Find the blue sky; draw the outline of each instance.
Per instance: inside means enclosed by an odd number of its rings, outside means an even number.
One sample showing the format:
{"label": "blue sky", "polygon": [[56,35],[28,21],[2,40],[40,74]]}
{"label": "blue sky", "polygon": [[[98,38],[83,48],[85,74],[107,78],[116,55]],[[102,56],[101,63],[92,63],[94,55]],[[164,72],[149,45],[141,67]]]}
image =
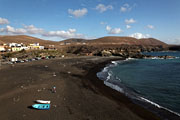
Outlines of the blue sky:
{"label": "blue sky", "polygon": [[0,0],[0,35],[17,35],[22,34],[29,35],[45,39],[55,40],[57,41],[69,38],[86,38],[88,39],[101,37],[106,36],[129,36],[138,38],[153,37],[161,40],[167,43],[180,44],[180,0]]}

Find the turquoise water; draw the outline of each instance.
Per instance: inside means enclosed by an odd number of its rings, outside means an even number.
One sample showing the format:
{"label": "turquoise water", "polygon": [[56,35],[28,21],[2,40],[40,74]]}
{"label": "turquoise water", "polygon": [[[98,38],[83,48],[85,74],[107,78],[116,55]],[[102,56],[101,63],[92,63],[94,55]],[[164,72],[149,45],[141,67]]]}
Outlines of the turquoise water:
{"label": "turquoise water", "polygon": [[[158,104],[159,105],[169,109],[178,113],[180,113],[180,58],[175,58],[177,59],[141,59],[122,61],[118,62],[117,65],[111,66],[105,71],[107,72],[108,70],[108,75],[106,75],[106,77],[109,75],[108,79],[106,78],[106,81],[117,85],[121,87],[124,86],[130,91],[134,92],[140,96]],[[164,55],[169,55],[173,56],[180,57],[180,52],[158,52],[154,53],[143,53],[146,54],[150,54],[155,56]],[[101,72],[101,78],[103,74],[105,78],[105,73],[102,74]]]}

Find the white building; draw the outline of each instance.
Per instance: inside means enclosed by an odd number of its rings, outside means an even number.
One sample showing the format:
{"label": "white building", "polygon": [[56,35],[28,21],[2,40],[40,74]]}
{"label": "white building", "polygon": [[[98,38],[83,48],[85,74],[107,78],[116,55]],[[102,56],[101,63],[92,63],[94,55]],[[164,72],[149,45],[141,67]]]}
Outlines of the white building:
{"label": "white building", "polygon": [[0,46],[0,52],[4,52],[5,51],[5,47],[4,46]]}
{"label": "white building", "polygon": [[9,47],[16,47],[17,45],[17,43],[9,43]]}

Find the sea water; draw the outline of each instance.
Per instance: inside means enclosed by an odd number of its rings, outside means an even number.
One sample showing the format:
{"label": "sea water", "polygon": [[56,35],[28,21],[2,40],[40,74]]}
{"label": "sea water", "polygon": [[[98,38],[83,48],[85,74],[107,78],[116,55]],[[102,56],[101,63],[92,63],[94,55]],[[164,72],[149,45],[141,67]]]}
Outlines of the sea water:
{"label": "sea water", "polygon": [[176,113],[180,115],[180,72],[180,52],[156,52],[152,53],[143,53],[155,56],[168,55],[177,57],[174,59],[128,59],[128,60],[112,62],[114,64],[112,64],[108,66],[101,72],[97,73],[97,75],[100,79],[104,80],[104,84],[116,90],[125,94],[126,95],[136,99],[140,99],[153,104],[158,107],[162,107]]}

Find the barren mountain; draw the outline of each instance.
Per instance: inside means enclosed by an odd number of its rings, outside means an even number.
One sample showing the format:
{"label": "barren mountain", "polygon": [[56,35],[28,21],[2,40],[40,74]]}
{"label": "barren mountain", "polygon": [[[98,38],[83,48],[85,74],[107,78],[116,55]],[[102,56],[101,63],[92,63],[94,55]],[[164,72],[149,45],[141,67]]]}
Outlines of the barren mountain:
{"label": "barren mountain", "polygon": [[101,48],[107,48],[120,47],[120,45],[141,46],[145,47],[148,46],[160,46],[165,47],[169,46],[165,43],[153,38],[142,39],[138,39],[130,37],[116,37],[114,36],[104,37],[96,39],[89,40],[83,39],[79,39],[73,38],[62,41],[57,42],[55,41],[45,40],[29,36],[23,35],[18,35],[14,36],[0,36],[0,44],[5,43],[13,43],[11,42],[19,43],[23,43],[27,45],[31,43],[40,43],[40,45],[48,46],[49,45],[55,45],[55,47],[59,49],[60,48],[67,47],[65,46],[60,46],[61,43],[71,43],[71,46],[82,45],[78,43],[86,43],[86,46],[94,46],[98,48],[98,46]]}
{"label": "barren mountain", "polygon": [[80,43],[87,42],[89,40],[77,38],[70,38],[72,39],[68,39],[58,42],[61,43]]}
{"label": "barren mountain", "polygon": [[104,37],[88,41],[88,43],[95,44],[118,44],[133,45],[159,45],[166,46],[167,44],[156,39],[152,38],[136,39],[137,38],[127,37],[119,37],[112,36],[108,37]]}

